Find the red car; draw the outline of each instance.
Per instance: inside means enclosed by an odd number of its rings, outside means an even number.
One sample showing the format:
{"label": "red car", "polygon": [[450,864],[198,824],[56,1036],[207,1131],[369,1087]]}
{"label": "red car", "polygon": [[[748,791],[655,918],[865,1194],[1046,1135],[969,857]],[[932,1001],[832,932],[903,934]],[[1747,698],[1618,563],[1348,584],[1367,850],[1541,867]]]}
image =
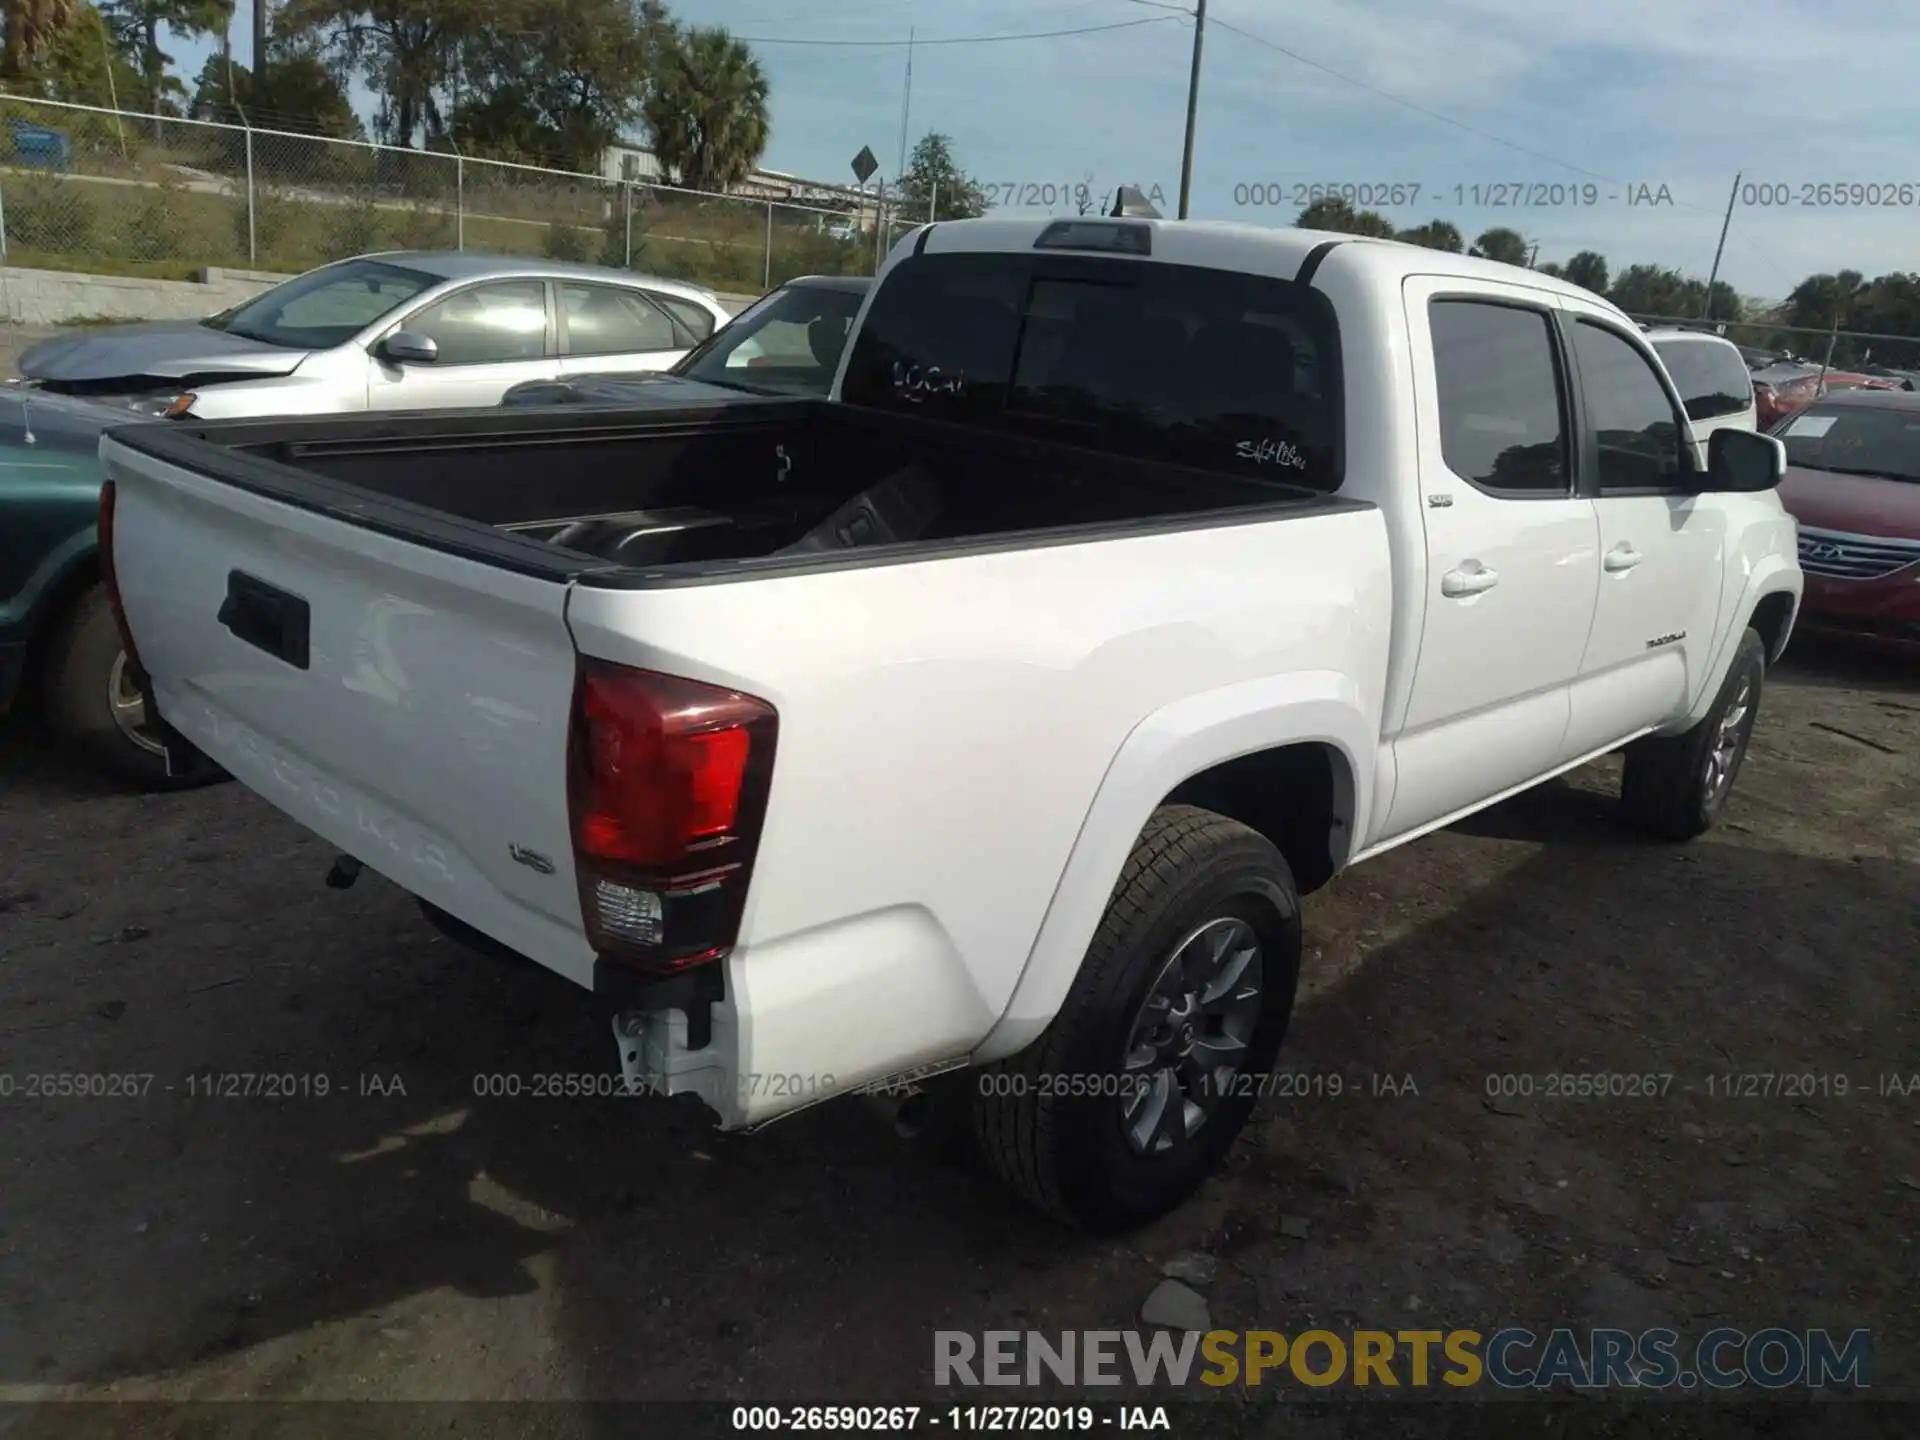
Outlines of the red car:
{"label": "red car", "polygon": [[1822,387],[1820,370],[1788,365],[1762,370],[1753,375],[1757,424],[1762,431],[1803,408],[1821,395],[1861,390],[1892,391],[1906,388],[1900,380],[1856,372],[1828,370]]}
{"label": "red car", "polygon": [[1799,558],[1806,582],[1800,623],[1920,648],[1920,392],[1862,388],[1817,399],[1772,431],[1787,447],[1789,468],[1779,487],[1780,500],[1799,522]]}

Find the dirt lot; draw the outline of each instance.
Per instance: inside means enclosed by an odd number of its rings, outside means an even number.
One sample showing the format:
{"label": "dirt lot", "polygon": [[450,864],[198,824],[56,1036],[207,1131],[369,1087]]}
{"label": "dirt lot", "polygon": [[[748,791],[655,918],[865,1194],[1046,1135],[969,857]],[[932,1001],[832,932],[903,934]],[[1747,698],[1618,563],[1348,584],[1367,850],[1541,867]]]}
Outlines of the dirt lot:
{"label": "dirt lot", "polygon": [[[935,1329],[1129,1327],[1169,1255],[1202,1248],[1221,1262],[1206,1298],[1222,1327],[1592,1325],[1872,1328],[1876,1393],[1920,1396],[1920,1097],[1882,1094],[1883,1077],[1920,1075],[1920,669],[1801,642],[1772,683],[1727,825],[1691,848],[1647,845],[1618,829],[1606,799],[1618,775],[1605,763],[1360,869],[1308,902],[1309,988],[1286,1052],[1292,1069],[1343,1078],[1344,1094],[1269,1101],[1220,1179],[1175,1216],[1121,1244],[1065,1236],[1023,1211],[950,1147],[898,1140],[859,1105],[829,1105],[751,1137],[717,1137],[678,1103],[480,1099],[475,1076],[605,1069],[609,1045],[564,981],[478,959],[435,937],[403,894],[371,874],[345,894],[322,888],[327,851],[239,786],[147,799],[107,793],[18,722],[0,729],[0,1071],[154,1076],[142,1098],[8,1099],[0,1116],[0,1396],[871,1399],[926,1391]],[[1663,1099],[1490,1097],[1489,1077],[1595,1071],[1671,1075]],[[189,1079],[215,1071],[328,1077],[327,1098],[202,1098]],[[1805,1075],[1838,1096],[1725,1098],[1708,1077],[1754,1072]]]}

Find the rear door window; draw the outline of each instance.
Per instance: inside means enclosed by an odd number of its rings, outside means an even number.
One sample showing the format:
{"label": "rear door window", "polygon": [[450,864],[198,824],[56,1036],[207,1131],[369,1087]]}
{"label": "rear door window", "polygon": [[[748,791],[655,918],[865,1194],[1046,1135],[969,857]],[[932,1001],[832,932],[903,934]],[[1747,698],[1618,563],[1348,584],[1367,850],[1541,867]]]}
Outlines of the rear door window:
{"label": "rear door window", "polygon": [[1145,459],[1161,460],[1330,492],[1341,485],[1342,398],[1337,328],[1331,305],[1319,292],[1276,279],[1144,261],[1050,255],[968,254],[916,257],[902,262],[877,291],[849,358],[841,398],[849,403],[945,419]]}
{"label": "rear door window", "polygon": [[561,286],[560,295],[567,326],[566,353],[574,357],[667,351],[682,348],[672,320],[639,292],[606,286],[567,283]]}
{"label": "rear door window", "polygon": [[1733,345],[1707,340],[1656,340],[1654,346],[1680,394],[1689,420],[1699,421],[1740,414],[1754,404],[1752,374]]}
{"label": "rear door window", "polygon": [[683,327],[694,343],[704,340],[714,332],[715,320],[709,311],[691,300],[657,291],[647,291],[648,297],[673,317],[678,324]]}

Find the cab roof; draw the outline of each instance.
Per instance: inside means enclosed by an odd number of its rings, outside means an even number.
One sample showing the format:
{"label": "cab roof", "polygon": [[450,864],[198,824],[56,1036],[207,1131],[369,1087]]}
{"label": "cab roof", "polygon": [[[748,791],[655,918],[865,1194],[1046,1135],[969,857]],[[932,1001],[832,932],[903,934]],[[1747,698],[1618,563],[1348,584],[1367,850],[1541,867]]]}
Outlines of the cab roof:
{"label": "cab roof", "polygon": [[[1144,229],[1150,234],[1150,260],[1297,280],[1312,253],[1325,247],[1328,260],[1360,266],[1368,279],[1387,284],[1412,275],[1456,276],[1512,283],[1616,311],[1617,307],[1587,289],[1548,274],[1477,257],[1430,249],[1401,241],[1298,228],[1272,228],[1237,222],[1177,220],[1084,216],[1071,219],[1075,225]],[[1034,250],[1043,233],[1062,222],[1058,216],[935,222],[901,241],[901,249],[923,245],[926,253],[977,251],[1027,252]]]}

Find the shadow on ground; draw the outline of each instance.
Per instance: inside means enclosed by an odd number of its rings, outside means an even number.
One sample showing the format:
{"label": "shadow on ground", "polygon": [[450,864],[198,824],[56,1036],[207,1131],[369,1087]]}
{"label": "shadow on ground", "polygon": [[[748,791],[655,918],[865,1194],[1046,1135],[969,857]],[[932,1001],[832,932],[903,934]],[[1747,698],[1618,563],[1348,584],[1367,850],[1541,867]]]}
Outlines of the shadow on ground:
{"label": "shadow on ground", "polygon": [[[1220,1179],[1184,1210],[1121,1244],[1068,1235],[1020,1208],[955,1148],[899,1142],[858,1105],[837,1102],[744,1138],[714,1135],[691,1104],[533,1094],[555,1077],[607,1075],[611,1052],[576,989],[553,977],[476,958],[433,936],[402,895],[373,876],[343,896],[320,888],[325,851],[236,787],[164,799],[95,795],[65,760],[13,756],[0,769],[24,863],[0,896],[0,1031],[14,1088],[0,1145],[0,1383],[62,1385],[192,1373],[191,1393],[298,1396],[403,1368],[426,1393],[759,1401],[924,1395],[936,1329],[1105,1329],[1131,1324],[1160,1257],[1198,1245],[1222,1259],[1212,1313],[1226,1327],[1740,1324],[1875,1328],[1881,1391],[1912,1385],[1916,1322],[1894,1296],[1913,1271],[1920,1100],[1876,1093],[1885,1076],[1920,1069],[1912,964],[1920,949],[1920,892],[1911,863],[1817,858],[1736,831],[1682,849],[1640,842],[1587,787],[1559,782],[1357,872],[1309,903],[1308,924],[1342,949],[1375,903],[1424,901],[1432,917],[1367,954],[1357,975],[1299,1013],[1283,1064],[1324,1082],[1267,1103]],[[134,1094],[27,1100],[19,1088],[27,1075],[121,1076]],[[1549,1076],[1641,1076],[1637,1094],[1550,1096]],[[1805,1092],[1733,1099],[1723,1076],[1807,1076]]]}

